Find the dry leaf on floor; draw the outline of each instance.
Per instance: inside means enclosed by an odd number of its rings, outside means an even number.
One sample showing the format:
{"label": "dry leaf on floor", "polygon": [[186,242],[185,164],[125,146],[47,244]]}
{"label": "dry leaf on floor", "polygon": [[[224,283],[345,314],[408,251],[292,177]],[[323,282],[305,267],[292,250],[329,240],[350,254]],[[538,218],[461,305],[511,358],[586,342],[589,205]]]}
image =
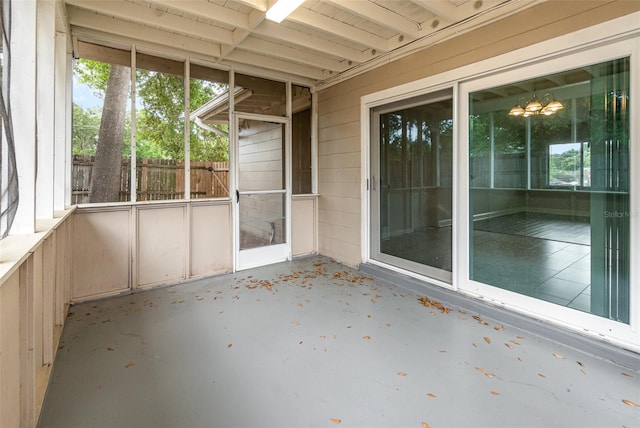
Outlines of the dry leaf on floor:
{"label": "dry leaf on floor", "polygon": [[431,398],[436,398],[436,395],[431,393],[427,393],[426,395]]}
{"label": "dry leaf on floor", "polygon": [[506,346],[511,349],[514,347],[510,344],[509,343],[505,343],[505,347]]}
{"label": "dry leaf on floor", "polygon": [[106,350],[110,351],[114,351],[114,348],[110,346],[106,348],[108,349]]}
{"label": "dry leaf on floor", "polygon": [[484,337],[484,341],[488,344],[491,344],[491,341],[489,337]]}
{"label": "dry leaf on floor", "polygon": [[553,356],[558,359],[564,359],[566,358],[562,355],[557,353],[553,353]]}
{"label": "dry leaf on floor", "polygon": [[134,362],[130,362],[126,364],[125,368],[128,368],[136,365],[136,363]]}
{"label": "dry leaf on floor", "polygon": [[487,373],[485,369],[478,367],[474,368],[479,372],[485,374]]}
{"label": "dry leaf on floor", "polygon": [[340,424],[342,422],[340,418],[332,418],[330,419],[332,423],[336,424]]}
{"label": "dry leaf on floor", "polygon": [[296,321],[292,322],[293,323],[291,324],[296,326],[301,324],[300,322]]}
{"label": "dry leaf on floor", "polygon": [[227,346],[227,348],[231,348],[233,346],[232,343],[229,343]]}
{"label": "dry leaf on floor", "polygon": [[497,331],[502,331],[504,330],[504,326],[497,326],[493,328]]}
{"label": "dry leaf on floor", "polygon": [[538,376],[542,378],[546,378],[546,376],[544,374],[540,373],[538,373]]}
{"label": "dry leaf on floor", "polygon": [[628,377],[632,377],[634,376],[628,373],[622,372],[620,373],[623,375]]}
{"label": "dry leaf on floor", "polygon": [[473,346],[477,348],[479,346],[475,343],[472,343]]}
{"label": "dry leaf on floor", "polygon": [[430,428],[430,425],[426,422],[423,421],[421,424],[422,426],[422,428]]}
{"label": "dry leaf on floor", "polygon": [[630,400],[624,399],[623,398],[622,402],[627,405],[633,407],[640,407],[640,405]]}
{"label": "dry leaf on floor", "polygon": [[367,335],[368,336],[363,336],[363,339],[368,341],[369,339],[370,341],[371,337]]}
{"label": "dry leaf on floor", "polygon": [[404,372],[401,371],[396,374],[399,376],[407,376],[407,374],[408,373]]}
{"label": "dry leaf on floor", "polygon": [[492,396],[493,395],[497,395],[495,396],[500,395],[500,393],[496,391],[491,391]]}
{"label": "dry leaf on floor", "polygon": [[384,324],[388,327],[389,327],[392,325],[389,323]]}
{"label": "dry leaf on floor", "polygon": [[[418,300],[423,306],[428,307],[433,307],[437,309],[442,313],[444,314],[448,313],[452,310],[439,302],[432,300],[425,296],[423,296],[418,298]],[[375,296],[378,297],[378,295]]]}
{"label": "dry leaf on floor", "polygon": [[584,367],[584,364],[582,362],[578,361],[576,361],[578,365],[581,365],[579,366]]}

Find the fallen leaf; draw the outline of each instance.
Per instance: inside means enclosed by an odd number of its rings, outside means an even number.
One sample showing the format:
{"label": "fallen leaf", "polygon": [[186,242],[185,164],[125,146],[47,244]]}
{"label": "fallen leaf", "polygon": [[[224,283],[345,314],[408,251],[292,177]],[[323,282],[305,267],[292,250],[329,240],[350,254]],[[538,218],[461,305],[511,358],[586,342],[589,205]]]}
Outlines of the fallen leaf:
{"label": "fallen leaf", "polygon": [[581,366],[582,367],[584,367],[584,364],[582,362],[578,361],[577,360],[577,364]]}
{"label": "fallen leaf", "polygon": [[195,299],[199,301],[204,300],[204,297],[198,297]]}
{"label": "fallen leaf", "polygon": [[546,376],[544,374],[540,373],[538,373],[538,376],[542,378],[546,378]]}
{"label": "fallen leaf", "polygon": [[297,306],[301,308],[303,307],[303,304],[302,303],[298,303]]}
{"label": "fallen leaf", "polygon": [[475,343],[472,343],[473,346],[477,348],[479,346]]}
{"label": "fallen leaf", "polygon": [[423,421],[421,424],[422,426],[422,428],[430,428],[430,425],[426,422]]}
{"label": "fallen leaf", "polygon": [[441,350],[438,352],[442,353],[446,353],[448,351],[444,350]]}
{"label": "fallen leaf", "polygon": [[321,335],[320,338],[322,339],[326,339],[326,336],[325,335]]}
{"label": "fallen leaf", "polygon": [[495,396],[500,395],[500,393],[496,391],[491,391],[492,396],[493,395],[497,395]]}
{"label": "fallen leaf", "polygon": [[106,350],[110,351],[114,351],[114,348],[110,346],[106,348],[108,349]]}
{"label": "fallen leaf", "polygon": [[434,398],[436,398],[436,395],[431,393],[429,393],[425,394],[429,397]]}
{"label": "fallen leaf", "polygon": [[487,373],[485,369],[477,367],[475,369],[481,373],[485,374]]}
{"label": "fallen leaf", "polygon": [[634,376],[628,373],[622,372],[620,373],[623,375],[628,377],[632,377]]}
{"label": "fallen leaf", "polygon": [[493,328],[497,331],[502,331],[504,330],[504,326],[497,326]]}
{"label": "fallen leaf", "polygon": [[489,337],[484,337],[484,339],[487,344],[491,344],[491,341]]}
{"label": "fallen leaf", "polygon": [[514,347],[510,344],[509,343],[505,343],[505,347],[506,346],[511,349]]}
{"label": "fallen leaf", "polygon": [[401,371],[396,374],[399,376],[407,376],[407,374],[408,373],[404,372]]}
{"label": "fallen leaf", "polygon": [[389,327],[392,325],[389,323],[384,324],[388,327]]}
{"label": "fallen leaf", "polygon": [[624,399],[623,398],[622,402],[627,405],[633,407],[640,407],[640,405],[630,400]]}
{"label": "fallen leaf", "polygon": [[369,340],[372,338],[369,336],[363,336],[363,339],[365,340]]}
{"label": "fallen leaf", "polygon": [[227,346],[227,348],[231,348],[233,346],[232,343],[229,343]]}
{"label": "fallen leaf", "polygon": [[300,322],[296,321],[292,322],[293,323],[291,324],[296,326],[301,324]]}
{"label": "fallen leaf", "polygon": [[130,362],[126,364],[125,368],[128,368],[136,365],[136,363],[134,362]]}
{"label": "fallen leaf", "polygon": [[566,358],[562,355],[557,353],[553,353],[553,356],[556,358],[560,359],[564,359]]}
{"label": "fallen leaf", "polygon": [[336,424],[340,424],[342,422],[340,418],[332,418],[330,419],[332,423]]}
{"label": "fallen leaf", "polygon": [[[437,309],[442,313],[444,314],[448,313],[452,310],[439,302],[432,300],[425,296],[423,296],[418,298],[419,302],[426,307],[433,307]],[[376,295],[376,297],[381,297],[383,296]]]}

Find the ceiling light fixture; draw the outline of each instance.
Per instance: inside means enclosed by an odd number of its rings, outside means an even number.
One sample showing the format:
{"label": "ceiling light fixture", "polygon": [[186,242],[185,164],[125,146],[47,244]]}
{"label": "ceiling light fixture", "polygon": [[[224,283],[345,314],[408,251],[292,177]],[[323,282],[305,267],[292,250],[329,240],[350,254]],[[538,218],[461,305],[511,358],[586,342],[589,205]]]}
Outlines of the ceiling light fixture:
{"label": "ceiling light fixture", "polygon": [[535,115],[541,114],[545,116],[549,116],[564,108],[563,104],[555,99],[551,94],[547,93],[539,100],[534,92],[532,100],[528,101],[523,97],[519,99],[517,104],[511,108],[508,114],[511,116],[522,117],[529,117]]}
{"label": "ceiling light fixture", "polygon": [[304,0],[278,0],[266,11],[266,18],[277,23],[281,22],[290,14],[304,2]]}

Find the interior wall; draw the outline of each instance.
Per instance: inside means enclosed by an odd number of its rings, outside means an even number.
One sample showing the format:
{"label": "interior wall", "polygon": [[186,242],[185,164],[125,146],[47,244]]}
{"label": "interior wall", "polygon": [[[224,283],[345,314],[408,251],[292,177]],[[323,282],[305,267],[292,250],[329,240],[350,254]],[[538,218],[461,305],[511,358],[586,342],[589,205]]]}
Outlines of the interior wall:
{"label": "interior wall", "polygon": [[361,156],[360,143],[360,98],[365,95],[402,84],[448,71],[524,47],[640,10],[640,2],[620,0],[607,2],[591,1],[570,2],[559,0],[551,0],[474,31],[469,32],[356,77],[319,91],[318,185],[320,197],[318,201],[318,248],[320,253],[334,258],[352,266],[357,266],[361,261],[361,241],[360,230],[361,220],[360,195],[362,183],[360,177]]}

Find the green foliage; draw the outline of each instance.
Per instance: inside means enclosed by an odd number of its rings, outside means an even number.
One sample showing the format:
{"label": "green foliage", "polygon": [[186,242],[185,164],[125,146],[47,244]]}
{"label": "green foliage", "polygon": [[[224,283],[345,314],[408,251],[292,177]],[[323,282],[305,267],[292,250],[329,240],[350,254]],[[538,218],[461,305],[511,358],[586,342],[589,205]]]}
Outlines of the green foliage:
{"label": "green foliage", "polygon": [[[137,158],[157,158],[184,159],[184,85],[182,76],[146,70],[138,70],[136,77],[138,104],[136,115]],[[101,109],[84,109],[74,104],[73,121],[74,125],[73,138],[74,154],[95,155],[101,115]],[[192,160],[205,160],[219,162],[228,161],[228,138],[201,129],[192,123],[190,127],[190,151]],[[111,68],[110,64],[95,61],[79,59],[74,69],[74,73],[77,80],[88,85],[96,96],[103,98]],[[193,111],[227,88],[210,82],[193,79],[190,82],[190,110]],[[130,144],[131,129],[130,116],[126,117],[123,156],[130,156]],[[228,132],[228,125],[218,126],[223,131]]]}
{"label": "green foliage", "polygon": [[101,110],[96,108],[86,110],[73,103],[73,116],[72,151],[74,155],[95,155],[101,118]]}
{"label": "green foliage", "polygon": [[74,68],[74,74],[78,81],[91,87],[94,93],[98,97],[103,98],[105,93],[111,69],[111,64],[95,61],[82,59],[78,59]]}

